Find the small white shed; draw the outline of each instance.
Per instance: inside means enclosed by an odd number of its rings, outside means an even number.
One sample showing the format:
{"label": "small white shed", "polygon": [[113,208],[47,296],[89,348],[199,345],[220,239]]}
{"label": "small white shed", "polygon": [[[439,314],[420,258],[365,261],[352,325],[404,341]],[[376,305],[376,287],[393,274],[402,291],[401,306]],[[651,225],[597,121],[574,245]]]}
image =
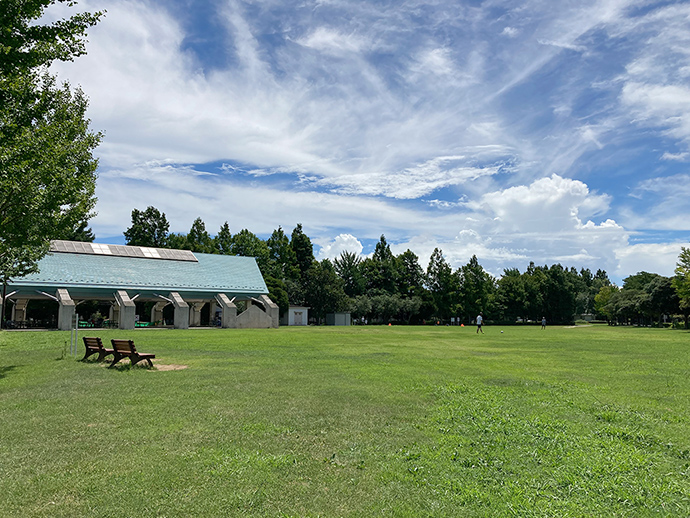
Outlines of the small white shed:
{"label": "small white shed", "polygon": [[308,320],[309,316],[308,313],[309,307],[297,306],[290,306],[287,312],[281,320],[281,325],[296,326],[304,326],[308,325]]}

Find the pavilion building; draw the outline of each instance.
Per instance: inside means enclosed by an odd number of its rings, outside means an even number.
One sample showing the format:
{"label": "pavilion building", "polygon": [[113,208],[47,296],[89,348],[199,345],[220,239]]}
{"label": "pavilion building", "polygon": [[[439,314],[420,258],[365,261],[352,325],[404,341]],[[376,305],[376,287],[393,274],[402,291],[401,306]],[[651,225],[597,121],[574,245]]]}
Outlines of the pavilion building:
{"label": "pavilion building", "polygon": [[[68,330],[74,326],[79,304],[84,301],[102,301],[110,304],[109,318],[121,329],[134,329],[136,322],[136,302],[149,302],[151,322],[165,322],[162,315],[167,306],[172,306],[173,312],[168,308],[166,313],[174,315],[168,324],[177,329],[199,326],[202,309],[222,328],[265,328],[278,327],[279,309],[269,298],[266,284],[254,258],[235,256],[195,253],[190,251],[119,245],[64,241],[52,241],[49,254],[39,261],[39,272],[14,279],[8,284],[4,302],[12,303],[12,321],[26,321],[27,309],[32,300],[51,300],[57,303],[57,329]],[[238,302],[245,311],[238,314]],[[0,315],[5,314],[3,305]]]}

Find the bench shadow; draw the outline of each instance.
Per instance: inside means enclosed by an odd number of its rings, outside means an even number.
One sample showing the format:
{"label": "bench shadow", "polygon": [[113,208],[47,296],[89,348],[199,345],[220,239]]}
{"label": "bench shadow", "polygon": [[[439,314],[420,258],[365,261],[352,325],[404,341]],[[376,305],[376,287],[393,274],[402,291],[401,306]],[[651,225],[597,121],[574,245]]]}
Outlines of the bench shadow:
{"label": "bench shadow", "polygon": [[155,366],[149,367],[148,363],[144,362],[140,362],[134,365],[127,363],[119,363],[109,368],[110,362],[106,360],[107,361],[101,362],[106,364],[106,368],[113,371],[121,371],[119,372],[134,370],[156,370]]}
{"label": "bench shadow", "polygon": [[17,368],[17,366],[3,366],[5,367],[0,367],[0,379],[1,379],[6,377],[8,373]]}

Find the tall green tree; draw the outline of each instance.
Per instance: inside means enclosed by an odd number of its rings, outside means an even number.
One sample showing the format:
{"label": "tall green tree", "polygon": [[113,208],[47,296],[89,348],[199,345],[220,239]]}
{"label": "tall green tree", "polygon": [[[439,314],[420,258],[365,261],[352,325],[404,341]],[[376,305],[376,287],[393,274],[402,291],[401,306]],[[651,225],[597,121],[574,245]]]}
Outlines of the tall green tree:
{"label": "tall green tree", "polygon": [[290,245],[290,240],[280,225],[269,237],[266,242],[268,249],[269,273],[274,277],[282,280],[287,283],[294,282],[300,278],[300,272],[297,263],[297,257],[294,250]]}
{"label": "tall green tree", "polygon": [[604,316],[610,324],[615,317],[615,310],[612,304],[612,296],[620,290],[617,286],[609,284],[601,287],[599,291],[595,296],[594,303],[594,307],[596,314]]}
{"label": "tall green tree", "polygon": [[418,256],[408,249],[397,257],[397,265],[398,273],[397,277],[398,285],[398,290],[401,295],[409,297],[415,296],[422,296],[424,289],[424,271],[419,262]]}
{"label": "tall green tree", "polygon": [[439,248],[435,248],[430,258],[429,264],[427,268],[427,286],[432,295],[435,306],[437,311],[436,315],[444,319],[446,319],[456,315],[460,309],[459,302],[459,281],[458,276],[454,274],[450,265],[445,259],[442,252]]}
{"label": "tall green tree", "polygon": [[347,298],[343,289],[343,283],[335,271],[332,264],[327,258],[319,262],[315,260],[305,277],[306,281],[305,290],[305,301],[311,308],[310,313],[320,322],[324,319],[327,313],[342,311],[347,307]]}
{"label": "tall green tree", "polygon": [[685,327],[688,328],[688,315],[690,312],[690,248],[681,247],[681,252],[679,256],[675,271],[675,276],[673,279],[673,285],[676,291],[679,301],[680,308],[685,318]]}
{"label": "tall green tree", "polygon": [[662,327],[664,315],[671,315],[680,313],[680,300],[674,287],[672,278],[659,275],[649,283],[646,289],[649,296],[648,303],[651,311],[654,316],[658,318],[658,324]]}
{"label": "tall green tree", "polygon": [[265,241],[262,240],[247,229],[244,229],[233,236],[233,242],[232,249],[233,255],[252,257],[256,259],[257,264],[263,275],[268,275],[269,257],[269,251]]}
{"label": "tall green tree", "polygon": [[153,206],[149,206],[143,211],[134,208],[131,213],[131,226],[124,231],[126,245],[162,248],[168,247],[168,241],[169,223],[167,220],[166,215]]}
{"label": "tall green tree", "polygon": [[82,242],[92,242],[95,240],[95,236],[92,230],[88,225],[88,221],[84,220],[77,224],[76,226],[65,233],[60,235],[59,239]]}
{"label": "tall green tree", "polygon": [[205,224],[199,216],[193,223],[186,237],[187,243],[193,252],[206,253],[213,253],[214,250],[213,241],[206,229]]}
{"label": "tall green tree", "polygon": [[86,31],[98,22],[104,12],[74,14],[69,18],[56,21],[50,24],[37,23],[42,19],[48,6],[60,3],[70,6],[76,5],[76,0],[11,0],[2,2],[0,13],[0,74],[4,77],[20,74],[50,65],[54,61],[71,61],[86,53],[85,43]]}
{"label": "tall green tree", "polygon": [[490,301],[494,293],[494,279],[481,267],[475,254],[473,255],[467,264],[461,267],[458,273],[460,281],[460,293],[461,301],[465,314],[471,317],[475,316],[481,312],[490,313]]}
{"label": "tall green tree", "polygon": [[336,272],[343,281],[345,293],[350,297],[355,297],[363,294],[365,286],[364,281],[360,267],[362,262],[361,257],[352,252],[347,251],[343,251],[338,258],[334,259],[334,268]]}
{"label": "tall green tree", "polygon": [[525,317],[526,293],[524,279],[516,267],[511,269],[505,269],[503,275],[497,282],[496,302],[502,319],[512,322],[517,321],[518,317]]}
{"label": "tall green tree", "polygon": [[300,222],[292,231],[290,245],[295,254],[297,266],[302,277],[307,272],[314,262],[313,245],[309,237],[304,232]]}
{"label": "tall green tree", "polygon": [[397,293],[397,285],[398,279],[397,262],[395,257],[392,253],[384,235],[381,235],[379,241],[376,245],[374,252],[370,258],[366,258],[362,263],[361,268],[365,281],[367,293],[371,295],[389,294],[393,294]]}
{"label": "tall green tree", "polygon": [[543,316],[547,316],[545,309],[545,301],[544,296],[547,277],[545,272],[549,270],[547,266],[541,267],[535,266],[534,262],[530,262],[530,264],[523,275],[525,288],[526,302],[525,306],[526,318],[530,320],[540,321]]}
{"label": "tall green tree", "polygon": [[[80,14],[49,24],[42,23],[44,11],[57,0],[3,1],[0,11],[0,280],[4,287],[11,277],[21,276],[35,270],[37,261],[47,252],[50,240],[62,236],[88,218],[95,204],[95,189],[97,161],[92,155],[103,135],[89,130],[89,121],[86,117],[87,99],[80,89],[72,90],[68,83],[58,85],[54,77],[45,72],[52,62],[72,60],[85,52],[85,31],[97,22],[102,13]],[[77,2],[64,0],[71,7]]]}
{"label": "tall green tree", "polygon": [[217,235],[213,239],[214,245],[214,249],[219,253],[223,255],[232,255],[232,234],[227,220],[221,227]]}

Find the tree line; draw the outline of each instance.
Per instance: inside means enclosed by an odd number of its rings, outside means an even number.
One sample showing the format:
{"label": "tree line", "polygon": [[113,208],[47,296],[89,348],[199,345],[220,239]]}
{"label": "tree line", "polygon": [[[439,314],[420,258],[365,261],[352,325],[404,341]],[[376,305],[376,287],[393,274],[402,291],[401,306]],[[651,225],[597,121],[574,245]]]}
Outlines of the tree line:
{"label": "tree line", "polygon": [[675,279],[644,272],[627,277],[620,288],[613,284],[604,270],[567,268],[559,264],[540,266],[530,263],[523,273],[515,268],[505,269],[501,278],[495,278],[483,269],[475,255],[468,263],[454,270],[444,257],[441,249],[435,249],[426,268],[420,264],[418,256],[409,249],[398,255],[393,254],[383,234],[369,258],[346,251],[334,260],[315,260],[311,241],[299,223],[288,236],[280,226],[264,241],[246,228],[233,235],[226,221],[212,237],[201,218],[195,219],[188,233],[170,233],[166,214],[151,206],[144,210],[133,209],[131,226],[124,232],[127,245],[185,249],[201,253],[250,256],[255,258],[268,287],[271,297],[279,306],[282,315],[290,305],[308,306],[312,317],[321,322],[327,313],[349,311],[353,318],[374,323],[469,323],[481,312],[488,321],[513,323],[546,320],[552,323],[570,323],[579,315],[588,315],[614,323],[631,323],[644,325],[662,322],[665,316],[683,314],[687,322],[690,275],[690,252],[683,249]]}

